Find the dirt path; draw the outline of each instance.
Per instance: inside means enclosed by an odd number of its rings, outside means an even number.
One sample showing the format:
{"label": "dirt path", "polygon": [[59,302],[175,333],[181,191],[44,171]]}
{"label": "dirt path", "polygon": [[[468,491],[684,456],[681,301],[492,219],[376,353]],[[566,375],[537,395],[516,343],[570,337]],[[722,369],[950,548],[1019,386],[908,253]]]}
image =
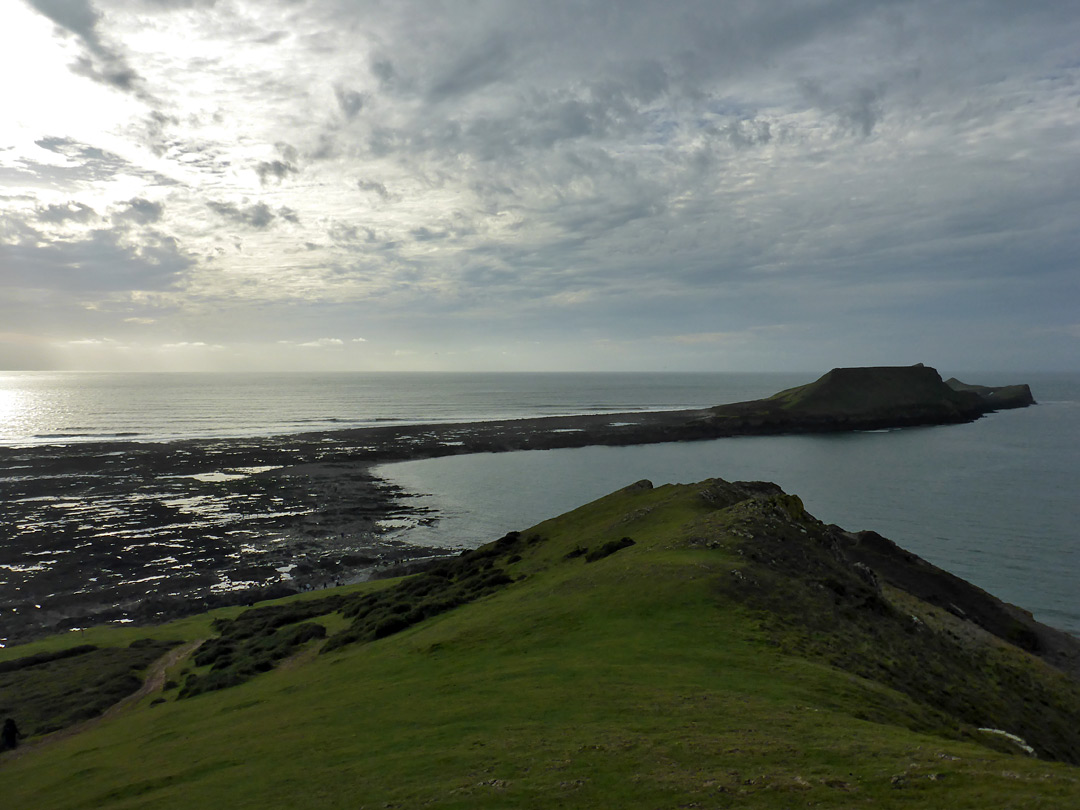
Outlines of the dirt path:
{"label": "dirt path", "polygon": [[106,721],[114,719],[146,696],[161,690],[164,685],[167,671],[196,650],[203,643],[204,639],[198,639],[171,650],[152,664],[141,687],[135,692],[112,705],[99,716],[54,732],[32,742],[20,746],[13,751],[7,752],[0,758],[0,763],[16,759],[50,745],[65,740],[89,730]]}

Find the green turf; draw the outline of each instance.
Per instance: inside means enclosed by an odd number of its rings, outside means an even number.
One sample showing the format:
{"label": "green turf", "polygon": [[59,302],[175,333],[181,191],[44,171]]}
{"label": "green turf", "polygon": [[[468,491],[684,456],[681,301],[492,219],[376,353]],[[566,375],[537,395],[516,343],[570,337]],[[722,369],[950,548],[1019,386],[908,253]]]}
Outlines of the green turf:
{"label": "green turf", "polygon": [[[720,487],[665,487],[624,491],[524,532],[545,538],[518,550],[519,560],[502,563],[515,582],[383,638],[315,655],[315,640],[276,669],[220,691],[143,705],[84,734],[0,763],[0,791],[6,806],[42,808],[339,807],[539,808],[768,807],[979,808],[1080,807],[1080,772],[1074,766],[995,751],[981,744],[910,728],[929,709],[914,696],[832,665],[815,651],[796,648],[797,625],[774,626],[769,614],[728,586],[736,571],[754,573],[729,522],[708,520],[727,496]],[[212,637],[210,619],[191,619],[156,631],[172,638]],[[635,542],[592,562],[566,555],[576,548],[597,549],[626,537]],[[97,641],[128,637],[128,629],[94,630]],[[325,618],[333,633],[350,626],[339,616]],[[75,642],[68,638],[35,645],[39,650]]]}

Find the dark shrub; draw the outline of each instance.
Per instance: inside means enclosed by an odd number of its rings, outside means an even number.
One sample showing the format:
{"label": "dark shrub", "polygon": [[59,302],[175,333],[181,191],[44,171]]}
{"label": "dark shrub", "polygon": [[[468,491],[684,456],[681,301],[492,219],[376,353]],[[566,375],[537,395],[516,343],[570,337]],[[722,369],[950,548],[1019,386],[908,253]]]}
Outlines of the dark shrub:
{"label": "dark shrub", "polygon": [[40,653],[7,661],[0,662],[0,673],[9,672],[87,654],[98,649],[95,645],[79,645],[68,649],[52,652]]}
{"label": "dark shrub", "polygon": [[478,588],[483,589],[494,588],[512,583],[513,579],[509,576],[501,569],[496,569],[483,577],[478,584]]}
{"label": "dark shrub", "polygon": [[514,546],[518,543],[521,537],[520,532],[512,531],[495,541],[495,547],[501,551]]}
{"label": "dark shrub", "polygon": [[396,633],[407,628],[410,624],[404,616],[394,615],[382,621],[375,626],[374,631],[374,639],[380,639]]}
{"label": "dark shrub", "polygon": [[635,545],[635,541],[628,537],[624,537],[619,540],[606,543],[601,547],[590,552],[585,555],[586,562],[590,563],[611,555],[624,548]]}

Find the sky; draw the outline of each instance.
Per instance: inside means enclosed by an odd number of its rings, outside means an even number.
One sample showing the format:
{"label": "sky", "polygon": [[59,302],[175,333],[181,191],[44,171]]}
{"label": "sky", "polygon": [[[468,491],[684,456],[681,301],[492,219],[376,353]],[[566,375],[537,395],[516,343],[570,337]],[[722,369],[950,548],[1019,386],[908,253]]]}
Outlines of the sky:
{"label": "sky", "polygon": [[823,371],[836,366],[927,363],[940,369],[1080,371],[1080,6],[1059,0],[685,0],[424,0],[3,0],[0,17],[0,368],[100,370],[516,370]]}

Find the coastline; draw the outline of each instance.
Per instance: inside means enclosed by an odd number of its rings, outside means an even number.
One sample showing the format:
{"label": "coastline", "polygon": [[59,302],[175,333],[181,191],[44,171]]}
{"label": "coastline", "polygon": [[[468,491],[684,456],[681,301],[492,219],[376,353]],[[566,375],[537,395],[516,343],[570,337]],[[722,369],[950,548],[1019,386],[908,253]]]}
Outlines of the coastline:
{"label": "coastline", "polygon": [[453,455],[608,445],[615,446],[714,439],[720,437],[903,426],[904,422],[881,425],[763,423],[754,419],[715,420],[715,408],[539,417],[480,422],[401,424],[250,438],[182,440],[162,443],[110,442],[0,448],[0,476],[5,488],[0,534],[0,561],[7,581],[0,597],[0,643],[11,644],[57,631],[108,621],[151,623],[212,608],[365,579],[402,564],[454,553],[461,549],[415,547],[394,539],[396,529],[438,519],[409,502],[412,496],[371,473],[377,464]]}
{"label": "coastline", "polygon": [[151,623],[230,604],[242,603],[369,578],[400,565],[454,553],[461,549],[413,547],[393,538],[398,528],[436,520],[404,492],[374,475],[370,468],[380,463],[445,455],[588,443],[589,437],[573,428],[660,421],[694,412],[639,413],[552,417],[494,422],[386,426],[249,438],[184,440],[156,443],[124,441],[0,447],[0,478],[5,492],[0,508],[0,616],[0,644],[11,645],[54,632],[108,621]]}

